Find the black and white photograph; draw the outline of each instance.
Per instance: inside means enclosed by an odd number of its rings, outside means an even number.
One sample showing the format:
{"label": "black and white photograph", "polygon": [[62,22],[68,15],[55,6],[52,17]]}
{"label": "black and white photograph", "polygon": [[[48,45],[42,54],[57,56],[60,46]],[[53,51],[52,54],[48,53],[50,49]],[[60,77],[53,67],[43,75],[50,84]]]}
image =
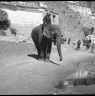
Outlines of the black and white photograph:
{"label": "black and white photograph", "polygon": [[95,94],[95,71],[94,67],[95,61],[95,1],[29,1],[0,1],[0,95],[54,95],[77,94]]}

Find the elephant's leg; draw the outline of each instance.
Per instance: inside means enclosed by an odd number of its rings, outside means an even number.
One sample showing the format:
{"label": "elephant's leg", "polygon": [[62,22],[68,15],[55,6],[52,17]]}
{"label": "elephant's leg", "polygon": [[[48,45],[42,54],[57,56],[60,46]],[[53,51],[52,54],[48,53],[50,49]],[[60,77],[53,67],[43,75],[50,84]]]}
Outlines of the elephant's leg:
{"label": "elephant's leg", "polygon": [[50,56],[52,45],[52,44],[51,40],[49,40],[47,45],[46,56],[46,60],[50,60]]}
{"label": "elephant's leg", "polygon": [[44,61],[46,57],[46,50],[47,44],[46,39],[43,44],[44,44],[42,51],[44,56]]}
{"label": "elephant's leg", "polygon": [[45,37],[43,43],[42,42],[43,46],[43,51],[45,61],[47,59],[48,61],[50,57],[51,47],[51,40]]}
{"label": "elephant's leg", "polygon": [[38,41],[34,41],[35,45],[37,49],[38,56],[40,59],[41,53],[41,51],[38,43],[36,42]]}
{"label": "elephant's leg", "polygon": [[36,41],[34,41],[35,45],[36,46],[39,59],[43,59],[44,57],[42,46],[43,45],[41,45]]}
{"label": "elephant's leg", "polygon": [[45,60],[46,49],[47,41],[45,37],[43,35],[41,43],[41,54]]}
{"label": "elephant's leg", "polygon": [[42,51],[44,56],[44,61],[46,57],[46,45],[45,43]]}

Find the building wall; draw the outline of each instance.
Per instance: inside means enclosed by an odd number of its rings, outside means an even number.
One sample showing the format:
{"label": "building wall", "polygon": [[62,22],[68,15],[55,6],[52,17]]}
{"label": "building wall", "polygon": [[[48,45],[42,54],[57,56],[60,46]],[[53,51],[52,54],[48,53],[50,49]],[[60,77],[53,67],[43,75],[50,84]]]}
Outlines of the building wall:
{"label": "building wall", "polygon": [[[52,24],[56,24],[59,25],[59,18],[57,17],[60,17],[56,14],[51,13],[51,17],[50,15]],[[53,17],[54,16],[56,17]]]}
{"label": "building wall", "polygon": [[91,6],[92,14],[94,14],[95,16],[95,1],[93,1],[91,2]]}
{"label": "building wall", "polygon": [[[44,9],[34,9],[36,8],[32,9],[26,8],[20,7],[22,8],[18,7],[13,6],[15,7],[11,6],[9,8],[9,5],[4,5],[4,7],[2,3],[1,6],[2,4],[1,9],[5,10],[8,14],[9,19],[11,23],[11,27],[15,28],[17,31],[18,35],[23,35],[21,34],[26,35],[28,34],[29,36],[33,28],[43,23],[43,18],[46,13]],[[51,16],[52,22],[52,24],[58,24],[58,15],[55,14],[56,16],[54,21],[52,17],[54,15],[53,12]]]}
{"label": "building wall", "polygon": [[2,9],[5,10],[8,14],[8,16],[12,24],[23,24],[21,25],[26,24],[34,24],[32,25],[36,26],[42,23],[43,13],[33,12],[17,11],[14,11],[6,9]]}
{"label": "building wall", "polygon": [[[56,17],[54,22],[53,19],[52,19],[52,23],[54,24],[58,24],[60,27],[62,31],[62,34],[68,38],[70,37],[72,38],[72,42],[76,39],[82,38],[83,35],[82,34],[81,29],[80,31],[82,24],[81,26],[80,19],[81,21],[81,17],[79,13],[79,12],[74,12],[74,10],[73,10],[67,5],[67,1],[46,1],[46,3],[48,7],[49,11],[51,11],[53,16],[54,13],[56,13]],[[24,34],[31,33],[31,32],[33,28],[34,27],[42,23],[43,17],[45,15],[44,13],[46,12],[42,11],[44,12],[39,11],[41,12],[33,11],[32,10],[29,12],[25,12],[26,8],[24,11],[12,11],[12,9],[10,13],[8,10],[8,14],[10,14],[9,17],[11,20],[13,27],[14,27],[18,28],[16,29],[19,30],[19,33],[23,33],[24,31]],[[78,10],[80,9],[76,7],[76,9],[77,11],[83,10],[81,7],[80,10]],[[52,16],[50,17],[52,18]]]}
{"label": "building wall", "polygon": [[[59,14],[59,24],[62,31],[65,37],[66,36],[67,38],[71,37],[71,40],[72,42],[77,40],[80,39],[82,40],[84,38],[84,34],[82,28],[84,25],[89,25],[86,27],[91,28],[93,25],[94,27],[95,21],[90,15],[92,14],[90,9],[87,4],[87,1],[83,2],[79,5],[75,6],[77,5],[71,4],[69,7],[68,4],[66,1],[57,1],[53,2],[53,1],[51,2],[47,2],[49,10],[53,11],[54,12]],[[95,8],[94,4],[93,5]]]}
{"label": "building wall", "polygon": [[69,4],[67,5],[76,12],[79,12],[85,15],[89,14],[90,16],[91,14],[91,9],[87,7],[77,5]]}
{"label": "building wall", "polygon": [[58,1],[52,2],[54,1],[50,2],[46,2],[48,3],[48,7],[50,11],[57,13],[58,13],[58,25],[59,25],[63,35],[67,38],[69,38],[70,37],[72,42],[77,39],[82,39],[82,35],[81,37],[82,34],[81,31],[80,27],[81,29],[81,22],[80,24],[81,17],[78,12],[75,12],[68,6],[66,1],[61,2],[63,1]]}
{"label": "building wall", "polygon": [[15,11],[7,9],[2,9],[5,10],[8,14],[8,16],[11,23],[11,27],[16,29],[17,30],[17,34],[18,36],[21,35],[26,36],[26,38],[30,37],[31,35],[32,29],[37,26],[43,23],[43,12],[29,11],[31,12],[22,11],[18,10],[20,11]]}

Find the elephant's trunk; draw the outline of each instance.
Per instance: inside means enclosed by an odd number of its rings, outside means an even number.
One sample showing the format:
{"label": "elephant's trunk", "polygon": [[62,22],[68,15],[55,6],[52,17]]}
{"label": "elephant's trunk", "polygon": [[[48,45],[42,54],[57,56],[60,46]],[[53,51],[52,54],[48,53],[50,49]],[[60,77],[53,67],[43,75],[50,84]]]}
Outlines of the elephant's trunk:
{"label": "elephant's trunk", "polygon": [[[57,48],[60,59],[60,61],[62,61],[62,57],[61,46],[61,41],[57,39]],[[60,38],[59,37],[59,39],[60,39]]]}

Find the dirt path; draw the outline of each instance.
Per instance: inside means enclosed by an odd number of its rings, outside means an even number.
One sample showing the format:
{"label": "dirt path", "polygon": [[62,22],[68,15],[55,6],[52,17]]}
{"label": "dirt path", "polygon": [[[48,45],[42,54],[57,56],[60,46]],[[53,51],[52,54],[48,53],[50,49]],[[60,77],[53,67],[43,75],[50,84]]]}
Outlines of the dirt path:
{"label": "dirt path", "polygon": [[[92,54],[88,52],[80,51],[68,50],[68,48],[67,47],[63,47],[62,50],[63,57],[63,61],[62,62],[58,61],[59,59],[58,54],[55,48],[51,54],[51,61],[54,63],[49,63],[41,61],[39,61],[36,59],[32,57],[28,56],[27,51],[25,54],[17,55],[13,55],[9,57],[7,55],[6,58],[1,58],[0,69],[0,94],[52,94],[54,87],[55,84],[61,80],[64,79],[64,76],[70,73],[75,71],[77,66],[77,62],[82,62],[89,59],[94,58],[95,55]],[[36,52],[32,53],[33,54]]]}

